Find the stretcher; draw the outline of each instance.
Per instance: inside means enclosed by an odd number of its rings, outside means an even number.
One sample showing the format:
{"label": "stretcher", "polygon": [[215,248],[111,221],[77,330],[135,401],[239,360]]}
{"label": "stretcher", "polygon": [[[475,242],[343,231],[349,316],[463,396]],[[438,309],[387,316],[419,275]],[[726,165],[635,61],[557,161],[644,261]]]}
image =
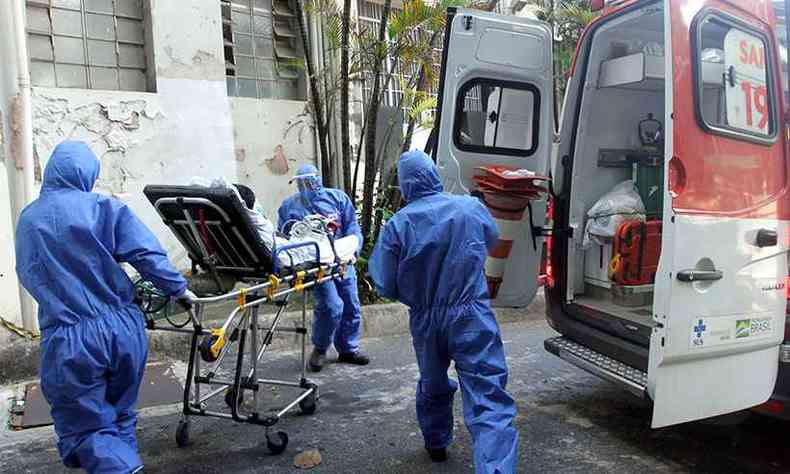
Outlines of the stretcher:
{"label": "stretcher", "polygon": [[[188,278],[191,290],[199,297],[191,308],[180,309],[150,282],[139,280],[136,285],[138,303],[145,314],[148,329],[180,332],[191,337],[186,381],[183,396],[183,414],[176,431],[176,443],[180,448],[189,445],[190,418],[194,416],[214,417],[264,426],[268,450],[274,454],[283,453],[288,443],[288,436],[282,430],[272,434],[271,430],[285,414],[297,408],[302,414],[311,415],[317,410],[318,386],[305,377],[306,323],[306,293],[320,283],[344,276],[348,262],[338,259],[322,265],[319,246],[311,241],[268,250],[253,225],[247,210],[232,190],[191,186],[147,186],[143,192],[188,253],[193,266]],[[295,333],[301,338],[301,357],[298,377],[294,381],[262,378],[261,363],[275,336],[282,333]],[[298,390],[298,395],[283,407],[271,413],[258,406],[265,386],[289,387]],[[293,266],[283,265],[281,257],[297,247],[315,246],[316,261]],[[301,324],[297,327],[281,327],[281,319],[293,296],[301,296]],[[207,307],[233,305],[227,318],[218,327],[208,327],[203,323]],[[223,396],[225,410],[207,407],[209,400]],[[260,310],[266,303],[277,307],[274,315],[264,315]],[[252,402],[249,406],[243,402],[249,397]]]}

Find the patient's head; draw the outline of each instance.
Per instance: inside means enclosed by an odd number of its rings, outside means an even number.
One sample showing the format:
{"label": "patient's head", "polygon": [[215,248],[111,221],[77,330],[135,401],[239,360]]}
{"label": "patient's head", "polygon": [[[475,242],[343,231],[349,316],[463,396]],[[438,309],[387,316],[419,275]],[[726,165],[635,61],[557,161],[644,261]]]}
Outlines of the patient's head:
{"label": "patient's head", "polygon": [[238,192],[245,204],[247,208],[252,209],[254,208],[256,198],[254,192],[248,187],[244,185],[240,184],[234,184]]}

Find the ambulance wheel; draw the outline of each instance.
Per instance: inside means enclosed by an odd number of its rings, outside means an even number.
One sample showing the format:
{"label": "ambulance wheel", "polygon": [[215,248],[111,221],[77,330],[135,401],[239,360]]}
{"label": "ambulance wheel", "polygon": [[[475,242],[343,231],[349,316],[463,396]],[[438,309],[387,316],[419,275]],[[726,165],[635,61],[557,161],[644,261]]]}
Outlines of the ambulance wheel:
{"label": "ambulance wheel", "polygon": [[309,395],[299,402],[299,406],[301,414],[306,415],[312,415],[316,412],[317,408],[317,385],[313,384],[310,384],[309,388],[313,388],[313,390]]}
{"label": "ambulance wheel", "polygon": [[218,357],[214,356],[210,348],[215,344],[218,339],[218,336],[208,336],[203,338],[199,346],[199,350],[202,360],[208,363],[211,363],[216,361]]}
{"label": "ambulance wheel", "polygon": [[177,446],[180,448],[184,448],[188,446],[190,442],[189,437],[189,422],[185,420],[180,420],[178,424],[175,437]]}
{"label": "ambulance wheel", "polygon": [[[232,409],[235,402],[236,392],[235,388],[229,388],[225,394],[225,402],[228,407]],[[243,405],[243,390],[239,399],[239,406]]]}
{"label": "ambulance wheel", "polygon": [[267,448],[272,455],[278,455],[284,452],[288,444],[289,439],[286,433],[281,431],[277,431],[274,436],[266,435],[267,444]]}

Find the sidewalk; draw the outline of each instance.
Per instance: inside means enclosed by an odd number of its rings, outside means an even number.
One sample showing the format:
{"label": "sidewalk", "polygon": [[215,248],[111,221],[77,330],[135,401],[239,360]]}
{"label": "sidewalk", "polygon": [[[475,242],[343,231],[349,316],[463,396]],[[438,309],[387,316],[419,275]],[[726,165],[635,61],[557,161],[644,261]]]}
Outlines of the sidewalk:
{"label": "sidewalk", "polygon": [[[39,354],[39,343],[19,338],[12,338],[4,343],[4,337],[0,337],[0,384],[36,378],[38,374]],[[408,310],[404,305],[398,303],[363,306],[363,338],[382,337],[408,334],[409,328]],[[187,359],[190,339],[188,335],[162,331],[150,331],[149,336],[150,359],[155,360],[166,358]],[[522,321],[526,318],[534,319],[536,315],[540,317],[545,313],[545,304],[543,292],[539,290],[532,304],[526,309],[497,308],[495,311],[500,324]],[[300,348],[300,338],[295,334],[284,333],[273,340],[272,350],[294,350]],[[229,307],[223,306],[209,312],[206,327],[218,326],[229,312]],[[301,311],[286,312],[279,323],[283,327],[294,327],[301,324]],[[306,326],[311,327],[312,311],[308,310]],[[294,302],[291,308],[295,309],[300,308],[299,302]]]}

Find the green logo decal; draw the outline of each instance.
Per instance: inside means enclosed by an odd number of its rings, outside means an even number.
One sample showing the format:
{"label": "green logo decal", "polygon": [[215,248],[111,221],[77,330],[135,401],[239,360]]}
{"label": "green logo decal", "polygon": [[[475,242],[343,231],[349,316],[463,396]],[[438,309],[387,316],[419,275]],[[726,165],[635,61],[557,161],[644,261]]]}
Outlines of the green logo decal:
{"label": "green logo decal", "polygon": [[744,320],[736,320],[736,333],[735,338],[745,338],[751,336],[751,320],[748,319]]}

